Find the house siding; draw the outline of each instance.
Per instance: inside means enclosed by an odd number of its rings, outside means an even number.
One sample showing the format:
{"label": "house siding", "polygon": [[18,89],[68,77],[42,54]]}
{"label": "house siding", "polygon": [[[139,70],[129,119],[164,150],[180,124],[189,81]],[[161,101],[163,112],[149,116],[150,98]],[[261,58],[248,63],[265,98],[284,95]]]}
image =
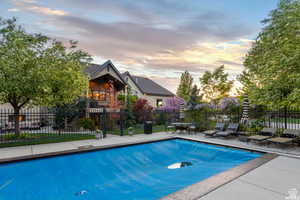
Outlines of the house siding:
{"label": "house siding", "polygon": [[131,77],[130,79],[127,75],[126,79],[127,83],[130,87],[132,95],[136,95],[137,97],[142,98],[143,94],[131,79]]}
{"label": "house siding", "polygon": [[163,101],[163,105],[165,104],[166,100],[167,99],[171,97],[167,96],[158,96],[143,94],[145,95],[143,95],[139,98],[143,98],[147,100],[149,104],[150,105],[155,108],[157,108],[157,100],[161,99]]}
{"label": "house siding", "polygon": [[128,85],[130,86],[132,95],[136,95],[138,98],[142,98],[147,100],[149,104],[150,105],[155,108],[157,108],[157,100],[161,99],[163,101],[163,105],[168,97],[169,98],[171,97],[169,96],[159,96],[155,95],[143,94],[140,90],[132,80],[130,77],[126,76],[125,78],[127,82]]}

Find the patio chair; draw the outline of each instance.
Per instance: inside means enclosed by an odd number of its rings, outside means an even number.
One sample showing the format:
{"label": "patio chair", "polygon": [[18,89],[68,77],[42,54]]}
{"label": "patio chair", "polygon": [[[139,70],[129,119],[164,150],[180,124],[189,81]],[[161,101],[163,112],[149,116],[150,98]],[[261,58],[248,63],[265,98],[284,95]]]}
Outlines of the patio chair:
{"label": "patio chair", "polygon": [[292,143],[298,140],[298,138],[300,135],[300,130],[285,129],[282,135],[281,136],[268,139],[266,140],[271,143],[283,145],[287,145]]}
{"label": "patio chair", "polygon": [[170,123],[166,123],[166,131],[169,133],[175,133],[175,126]]}
{"label": "patio chair", "polygon": [[227,137],[237,133],[239,128],[239,123],[230,123],[227,128],[226,131],[221,131],[217,132],[214,136]]}
{"label": "patio chair", "polygon": [[191,123],[193,124],[189,125],[188,129],[188,133],[191,134],[193,132],[195,135],[196,133],[197,126],[196,123]]}
{"label": "patio chair", "polygon": [[223,131],[225,126],[225,123],[217,123],[214,130],[208,130],[201,133],[205,134],[205,136],[211,136],[215,135],[218,131]]}
{"label": "patio chair", "polygon": [[277,130],[274,128],[263,128],[260,132],[260,134],[250,136],[246,139],[248,139],[248,141],[252,141],[261,142],[271,138],[275,135]]}

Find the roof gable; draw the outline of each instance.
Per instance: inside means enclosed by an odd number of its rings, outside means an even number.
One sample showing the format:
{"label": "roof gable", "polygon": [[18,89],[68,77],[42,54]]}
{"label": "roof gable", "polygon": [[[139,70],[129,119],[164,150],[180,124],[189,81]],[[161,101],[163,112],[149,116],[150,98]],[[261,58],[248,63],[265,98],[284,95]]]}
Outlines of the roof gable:
{"label": "roof gable", "polygon": [[129,77],[135,85],[139,88],[140,92],[141,92],[148,95],[161,96],[175,96],[173,93],[161,86],[152,80],[148,78],[137,76],[131,76],[129,72],[122,73],[123,77]]}
{"label": "roof gable", "polygon": [[101,65],[97,64],[90,64],[85,70],[85,74],[86,72],[89,76],[90,80],[98,78],[104,75],[103,73],[100,73],[104,70],[108,68],[113,70],[115,73],[117,77],[116,78],[120,80],[123,84],[126,84],[126,81],[125,81],[120,73],[109,59],[108,61]]}

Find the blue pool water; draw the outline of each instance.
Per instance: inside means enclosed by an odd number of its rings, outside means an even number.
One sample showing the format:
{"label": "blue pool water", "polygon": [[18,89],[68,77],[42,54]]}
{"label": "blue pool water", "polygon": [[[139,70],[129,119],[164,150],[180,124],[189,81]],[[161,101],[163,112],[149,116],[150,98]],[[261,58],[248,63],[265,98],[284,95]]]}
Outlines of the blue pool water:
{"label": "blue pool water", "polygon": [[[200,143],[186,140],[175,139],[170,140],[137,145],[91,152],[67,155],[54,157],[0,165],[0,200],[114,200],[148,200],[157,199],[214,175],[261,156],[261,154]],[[192,165],[176,169],[168,169],[168,166],[182,161],[192,163]]]}

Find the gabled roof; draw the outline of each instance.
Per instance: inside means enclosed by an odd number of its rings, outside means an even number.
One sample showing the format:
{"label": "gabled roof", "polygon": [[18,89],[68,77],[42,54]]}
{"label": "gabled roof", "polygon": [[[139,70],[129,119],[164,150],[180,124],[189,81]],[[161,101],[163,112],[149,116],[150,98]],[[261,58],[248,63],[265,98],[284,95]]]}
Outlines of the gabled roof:
{"label": "gabled roof", "polygon": [[109,59],[108,61],[107,61],[101,65],[97,64],[90,64],[85,70],[85,74],[86,72],[89,76],[90,80],[96,79],[96,78],[100,77],[99,75],[102,70],[106,69],[106,67],[110,66],[115,72],[120,79],[125,85],[126,83],[126,81],[125,81],[120,73]]}
{"label": "gabled roof", "polygon": [[126,76],[130,78],[139,89],[142,93],[149,95],[160,96],[175,96],[173,93],[161,86],[152,80],[148,78],[137,76],[131,76],[129,72],[126,72],[122,74],[123,78],[127,77]]}

